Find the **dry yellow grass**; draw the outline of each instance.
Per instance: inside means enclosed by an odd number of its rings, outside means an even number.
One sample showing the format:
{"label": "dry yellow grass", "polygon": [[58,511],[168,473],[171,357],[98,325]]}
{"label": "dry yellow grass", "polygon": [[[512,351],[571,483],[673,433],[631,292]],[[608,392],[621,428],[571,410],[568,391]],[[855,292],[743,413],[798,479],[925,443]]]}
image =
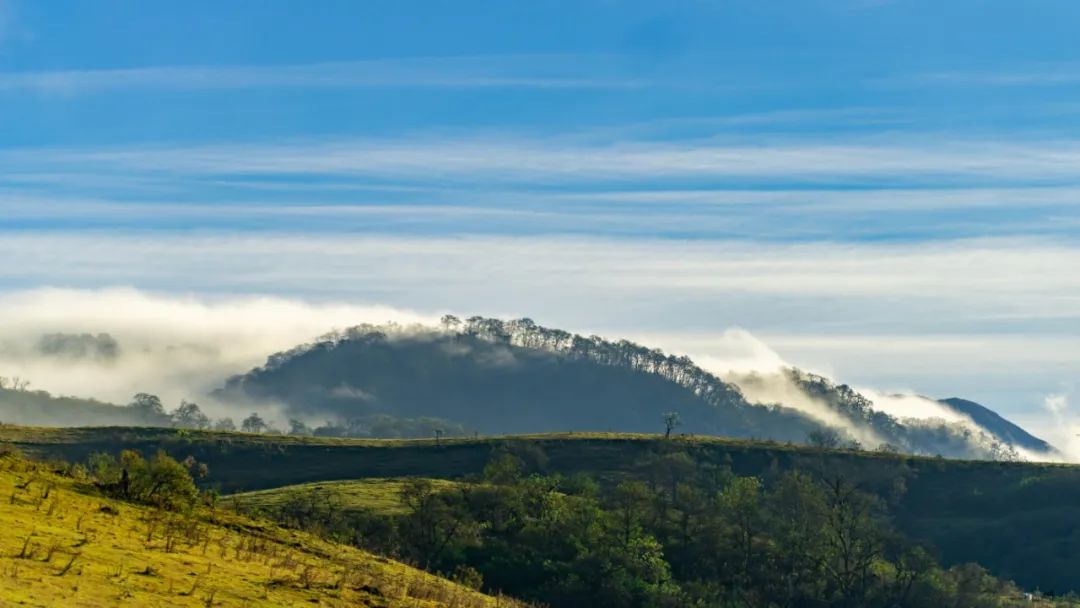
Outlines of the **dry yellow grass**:
{"label": "dry yellow grass", "polygon": [[[303,496],[320,495],[333,497],[338,507],[347,510],[357,510],[385,516],[400,515],[407,512],[407,508],[402,499],[401,493],[406,484],[406,480],[397,478],[373,478],[369,479],[341,480],[292,485],[283,487],[235,494],[222,498],[229,507],[238,506],[243,512],[274,511],[298,495]],[[436,491],[446,491],[459,486],[458,482],[440,479],[426,479]]]}
{"label": "dry yellow grass", "polygon": [[389,608],[451,607],[474,608],[522,606],[517,602],[488,596],[393,561],[221,510],[185,517],[103,498],[77,480],[51,472],[46,466],[9,454],[0,456],[0,606],[110,607],[115,606],[377,606]]}

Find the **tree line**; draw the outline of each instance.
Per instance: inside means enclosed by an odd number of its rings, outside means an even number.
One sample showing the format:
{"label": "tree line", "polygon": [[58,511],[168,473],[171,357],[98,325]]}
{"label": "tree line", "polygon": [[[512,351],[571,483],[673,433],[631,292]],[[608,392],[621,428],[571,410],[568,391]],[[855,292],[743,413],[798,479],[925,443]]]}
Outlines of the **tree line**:
{"label": "tree line", "polygon": [[902,536],[890,523],[890,507],[904,491],[902,482],[886,497],[864,490],[857,477],[840,471],[790,470],[760,477],[735,475],[728,464],[709,465],[695,461],[673,441],[638,461],[633,476],[604,479],[581,474],[566,476],[546,474],[546,455],[533,444],[496,447],[483,474],[447,489],[424,479],[408,480],[400,494],[405,513],[389,517],[348,508],[346,499],[327,489],[294,495],[266,513],[289,525],[303,527],[473,583],[481,588],[552,606],[573,607],[938,608],[978,608],[1025,605],[1018,589],[972,563],[943,568],[931,549]]}
{"label": "tree line", "polygon": [[341,422],[327,421],[320,425],[311,425],[297,418],[290,418],[285,429],[280,428],[256,411],[236,422],[230,417],[211,419],[198,404],[184,400],[172,411],[167,412],[159,396],[139,392],[126,407],[133,412],[138,419],[147,423],[185,429],[251,433],[260,434],[284,434],[300,436],[342,437],[415,438],[447,436],[460,436],[466,434],[465,428],[460,424],[432,417],[405,418],[381,414],[372,414],[354,417]]}

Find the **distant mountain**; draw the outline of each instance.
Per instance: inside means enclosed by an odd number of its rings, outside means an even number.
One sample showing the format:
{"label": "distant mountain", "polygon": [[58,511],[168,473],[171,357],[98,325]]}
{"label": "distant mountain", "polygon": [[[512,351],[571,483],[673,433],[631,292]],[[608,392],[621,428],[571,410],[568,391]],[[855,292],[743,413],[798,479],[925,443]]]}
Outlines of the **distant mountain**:
{"label": "distant mountain", "polygon": [[1007,420],[988,408],[975,402],[954,397],[940,400],[939,402],[962,414],[968,416],[977,424],[1002,441],[1030,450],[1041,452],[1050,452],[1055,449],[1046,442],[1032,435],[1017,425]]}
{"label": "distant mountain", "polygon": [[409,418],[433,417],[459,424],[467,430],[488,434],[554,431],[587,431],[662,432],[664,412],[677,412],[682,422],[677,432],[805,442],[809,436],[836,438],[828,445],[853,445],[951,457],[1015,459],[1008,440],[974,425],[899,420],[873,409],[871,401],[848,387],[798,370],[787,370],[779,379],[811,405],[805,407],[788,399],[752,400],[738,387],[695,365],[689,358],[673,356],[623,340],[615,342],[542,327],[527,319],[508,321],[475,317],[463,320],[448,316],[439,327],[359,326],[270,357],[264,366],[230,379],[214,396],[222,402],[281,405],[288,415],[316,422],[331,419],[344,423],[375,415]]}

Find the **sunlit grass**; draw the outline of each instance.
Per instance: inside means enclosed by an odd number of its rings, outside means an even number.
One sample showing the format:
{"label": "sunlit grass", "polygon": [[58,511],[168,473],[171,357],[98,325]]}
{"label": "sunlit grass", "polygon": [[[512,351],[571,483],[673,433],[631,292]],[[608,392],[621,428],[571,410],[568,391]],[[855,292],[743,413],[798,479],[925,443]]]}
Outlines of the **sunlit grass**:
{"label": "sunlit grass", "polygon": [[[362,510],[378,515],[402,515],[408,510],[402,501],[401,492],[406,483],[403,479],[373,479],[365,479],[310,483],[237,494],[227,497],[226,502],[230,505],[237,504],[244,512],[257,511],[271,511],[285,504],[297,495],[307,495],[322,493],[332,496],[336,502],[336,506],[346,510]],[[458,485],[456,482],[438,479],[428,479],[436,491],[450,489]]]}
{"label": "sunlit grass", "polygon": [[219,509],[205,508],[188,517],[106,499],[74,479],[54,473],[45,466],[14,455],[0,456],[0,563],[0,605],[55,606],[293,606],[298,605],[419,607],[448,606],[462,607],[514,606],[513,601],[495,599],[393,561]]}

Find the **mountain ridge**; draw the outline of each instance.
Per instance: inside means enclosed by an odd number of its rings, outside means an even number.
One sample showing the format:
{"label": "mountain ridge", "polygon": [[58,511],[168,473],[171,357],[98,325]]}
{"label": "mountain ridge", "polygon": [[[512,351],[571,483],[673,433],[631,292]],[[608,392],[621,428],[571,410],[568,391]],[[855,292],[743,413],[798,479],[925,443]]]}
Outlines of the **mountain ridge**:
{"label": "mountain ridge", "polygon": [[678,412],[684,432],[802,442],[815,433],[832,430],[841,442],[931,455],[1008,460],[1020,458],[1007,437],[1022,437],[1019,433],[1001,436],[974,423],[899,419],[874,408],[874,402],[846,385],[792,368],[783,370],[777,378],[803,392],[812,403],[806,408],[771,400],[750,401],[738,384],[697,366],[689,357],[672,355],[625,340],[614,341],[544,327],[527,318],[508,321],[488,318],[446,316],[439,326],[362,325],[324,335],[314,342],[269,356],[265,365],[231,378],[214,396],[225,401],[283,405],[289,415],[352,417],[377,413],[398,416],[435,416],[483,433],[574,431],[656,432],[664,412]]}

